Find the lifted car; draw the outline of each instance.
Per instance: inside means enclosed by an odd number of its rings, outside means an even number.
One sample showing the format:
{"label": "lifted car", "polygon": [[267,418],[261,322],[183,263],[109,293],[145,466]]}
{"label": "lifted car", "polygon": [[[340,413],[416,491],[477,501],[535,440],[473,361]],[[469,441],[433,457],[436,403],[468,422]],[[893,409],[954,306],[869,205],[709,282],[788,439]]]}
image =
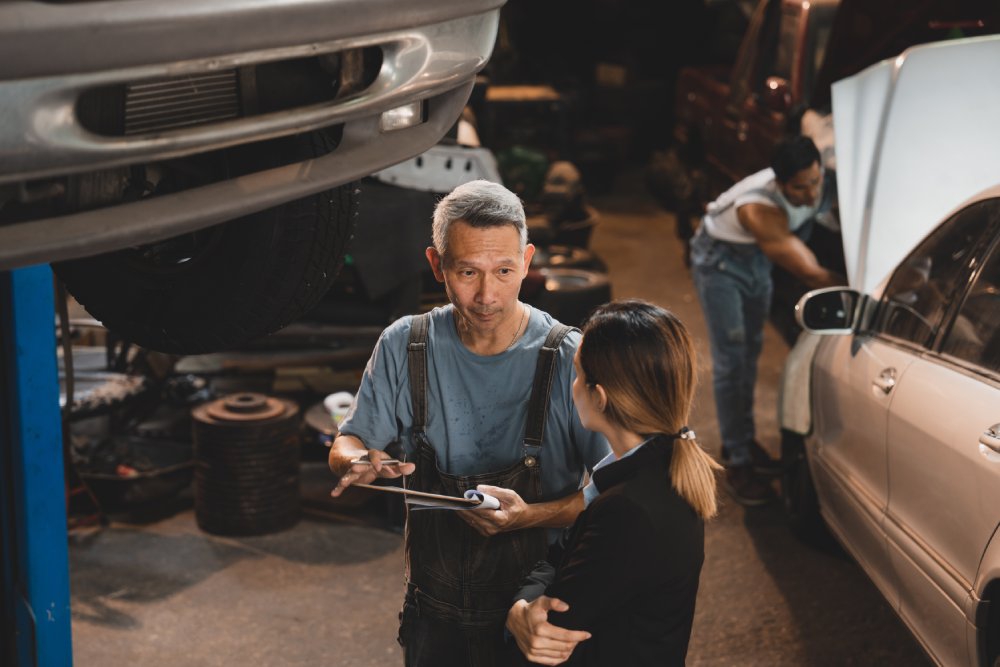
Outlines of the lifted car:
{"label": "lifted car", "polygon": [[229,348],[282,327],[322,297],[339,269],[353,229],[357,190],[350,182],[419,153],[436,143],[456,121],[493,47],[502,0],[219,0],[208,4],[197,0],[99,0],[78,2],[0,2],[0,271],[47,261],[88,311],[125,339],[166,352],[193,353]]}

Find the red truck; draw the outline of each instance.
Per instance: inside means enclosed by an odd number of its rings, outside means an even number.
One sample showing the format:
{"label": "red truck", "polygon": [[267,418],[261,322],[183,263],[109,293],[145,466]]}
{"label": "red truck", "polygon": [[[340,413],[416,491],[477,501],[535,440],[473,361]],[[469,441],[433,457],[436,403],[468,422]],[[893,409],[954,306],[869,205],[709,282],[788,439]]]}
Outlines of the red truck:
{"label": "red truck", "polygon": [[[651,176],[651,187],[668,208],[676,210],[680,237],[690,238],[693,221],[703,213],[704,205],[734,182],[767,166],[774,147],[787,132],[798,132],[801,112],[808,108],[829,111],[830,84],[917,44],[955,37],[995,33],[1000,29],[1000,6],[987,0],[920,0],[902,5],[896,0],[758,0],[733,66],[686,67],[680,71],[677,84],[674,156],[668,176]],[[798,334],[791,308],[805,288],[790,276],[777,270],[772,320],[790,342]],[[818,225],[810,245],[824,265],[840,269],[843,259],[839,234]]]}
{"label": "red truck", "polygon": [[680,153],[689,166],[707,167],[709,196],[735,181],[766,166],[773,147],[787,131],[790,113],[807,103],[825,52],[839,0],[761,0],[752,16],[732,70],[725,66],[688,67],[680,71],[677,88],[675,140]]}
{"label": "red truck", "polygon": [[774,146],[787,131],[798,131],[798,115],[808,107],[829,110],[830,85],[883,59],[893,57],[913,45],[950,38],[996,33],[1000,28],[1000,6],[989,0],[917,0],[909,4],[894,0],[758,0],[733,66],[700,66],[681,69],[677,82],[674,137],[677,151],[690,168],[704,168],[708,176],[708,188],[701,194],[711,197],[739,179],[766,166]]}

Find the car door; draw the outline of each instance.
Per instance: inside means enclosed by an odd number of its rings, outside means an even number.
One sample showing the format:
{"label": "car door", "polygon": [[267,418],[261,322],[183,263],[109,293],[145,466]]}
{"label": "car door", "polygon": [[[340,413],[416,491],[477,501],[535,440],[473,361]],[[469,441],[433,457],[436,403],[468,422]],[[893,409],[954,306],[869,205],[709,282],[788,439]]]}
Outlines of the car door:
{"label": "car door", "polygon": [[835,337],[818,349],[813,373],[815,428],[811,456],[816,486],[823,515],[890,602],[898,605],[897,574],[885,538],[884,518],[891,502],[888,433],[890,411],[901,386],[905,385],[912,366],[933,348],[962,279],[968,274],[971,252],[983,234],[981,219],[972,213],[956,215],[932,233],[900,264],[883,290],[872,325],[853,337]]}
{"label": "car door", "polygon": [[[751,17],[730,77],[729,95],[721,112],[718,117],[720,125],[716,130],[705,133],[706,141],[710,142],[706,152],[714,170],[721,174],[723,182],[733,182],[762,167],[747,170],[742,157],[747,137],[748,124],[744,118],[748,102],[757,91],[758,84],[762,84],[763,77],[758,73],[765,67],[769,57],[769,45],[773,42],[780,0],[768,0],[759,2]],[[765,161],[767,156],[759,156]]]}
{"label": "car door", "polygon": [[804,2],[800,0],[782,0],[778,16],[768,16],[770,21],[761,32],[760,51],[755,69],[749,81],[750,88],[736,116],[725,120],[734,142],[731,167],[738,174],[752,173],[766,166],[774,148],[788,131],[789,116],[795,112],[794,107],[807,102],[811,84],[824,55],[836,4],[831,2]]}
{"label": "car door", "polygon": [[820,344],[813,366],[813,401],[814,429],[807,442],[811,470],[822,514],[828,525],[866,571],[885,597],[895,606],[897,601],[896,586],[887,553],[882,523],[888,500],[888,477],[886,463],[886,430],[893,383],[902,376],[913,359],[913,353],[867,333],[854,336],[830,336]]}
{"label": "car door", "polygon": [[763,2],[758,11],[757,39],[754,43],[758,49],[744,71],[735,74],[741,77],[731,88],[731,98],[725,109],[722,120],[725,129],[721,134],[725,152],[719,154],[729,156],[728,163],[719,167],[733,180],[739,180],[743,175],[755,172],[765,167],[776,143],[785,131],[787,109],[771,109],[765,100],[772,91],[768,88],[769,77],[776,77],[785,82],[786,90],[791,77],[793,64],[799,42],[799,27],[801,23],[802,3],[773,0],[764,8]]}
{"label": "car door", "polygon": [[[937,350],[926,353],[913,363],[893,391],[888,424],[889,501],[885,524],[889,552],[900,586],[900,614],[942,664],[969,664],[967,625],[975,623],[971,592],[983,553],[1000,520],[1000,438],[987,436],[987,430],[1000,431],[1000,252],[994,238],[1000,214],[1000,200],[992,199],[969,206],[949,221],[900,267],[917,264],[928,273],[928,293],[912,305],[924,312],[936,300],[956,305],[947,327],[935,332]],[[979,261],[986,245],[976,235],[995,246],[986,262]]]}

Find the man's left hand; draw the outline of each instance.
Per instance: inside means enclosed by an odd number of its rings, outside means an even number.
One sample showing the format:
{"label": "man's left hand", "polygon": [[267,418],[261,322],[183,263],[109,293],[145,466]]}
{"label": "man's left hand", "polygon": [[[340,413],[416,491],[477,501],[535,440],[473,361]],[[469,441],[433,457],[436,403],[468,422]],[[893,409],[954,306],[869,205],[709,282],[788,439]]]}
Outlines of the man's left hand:
{"label": "man's left hand", "polygon": [[514,490],[486,485],[479,485],[476,490],[490,495],[498,499],[500,503],[500,508],[495,510],[471,510],[456,512],[460,517],[468,522],[476,531],[485,536],[490,536],[500,533],[528,526],[529,506]]}

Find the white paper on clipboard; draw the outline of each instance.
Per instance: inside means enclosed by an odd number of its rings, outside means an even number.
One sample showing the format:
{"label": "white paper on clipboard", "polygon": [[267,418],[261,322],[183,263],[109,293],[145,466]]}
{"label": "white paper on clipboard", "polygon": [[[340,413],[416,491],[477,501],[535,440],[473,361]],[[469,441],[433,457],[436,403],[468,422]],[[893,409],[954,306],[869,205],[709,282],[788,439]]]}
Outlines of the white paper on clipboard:
{"label": "white paper on clipboard", "polygon": [[377,491],[404,495],[406,504],[412,509],[436,509],[459,510],[482,509],[500,509],[499,499],[489,495],[472,489],[466,491],[463,497],[450,496],[423,492],[391,486],[380,486],[356,483],[352,485]]}

